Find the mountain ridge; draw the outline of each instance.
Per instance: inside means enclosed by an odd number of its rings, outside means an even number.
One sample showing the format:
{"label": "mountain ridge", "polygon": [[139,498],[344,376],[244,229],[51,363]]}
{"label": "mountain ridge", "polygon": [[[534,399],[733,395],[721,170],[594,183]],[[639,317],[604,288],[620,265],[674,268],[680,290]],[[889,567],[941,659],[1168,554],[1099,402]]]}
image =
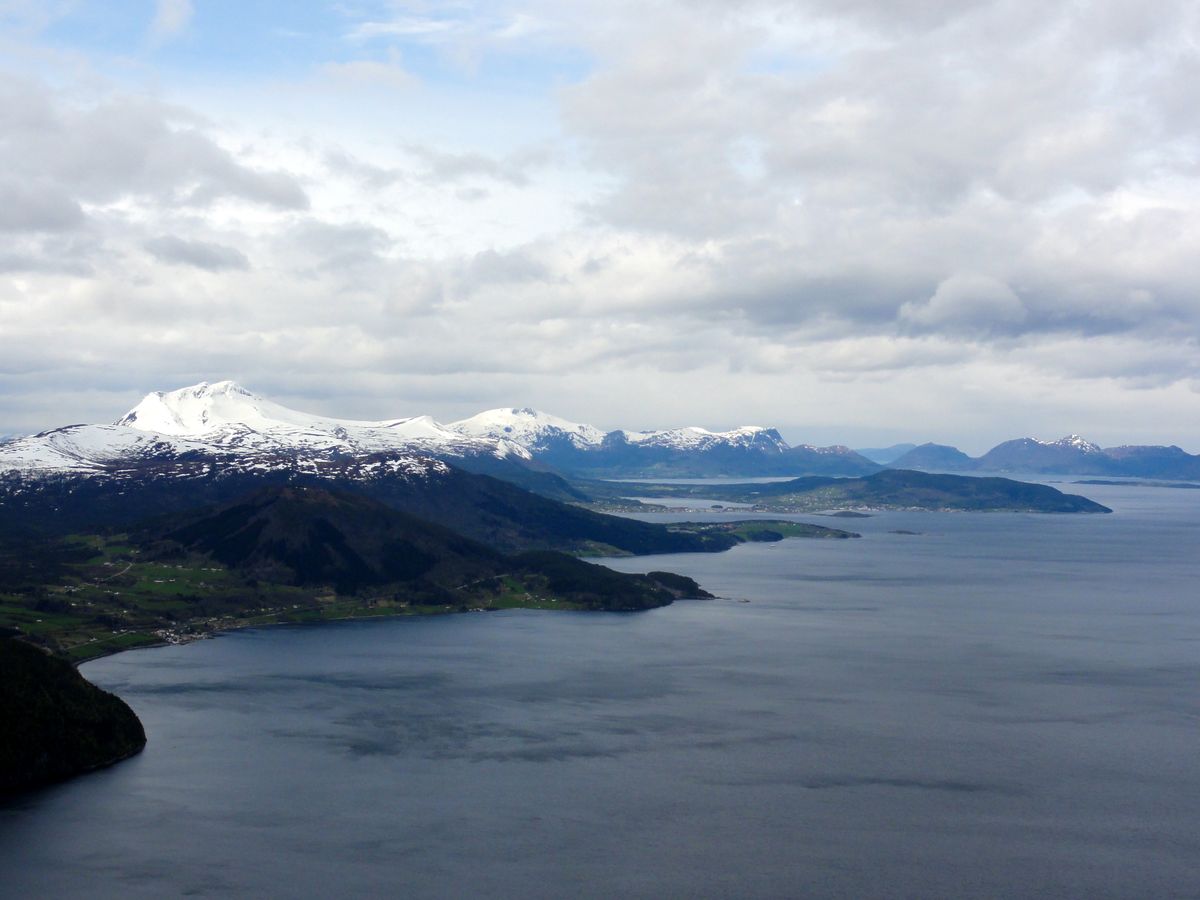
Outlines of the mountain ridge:
{"label": "mountain ridge", "polygon": [[1200,479],[1200,455],[1189,454],[1176,445],[1124,445],[1106,448],[1073,434],[1051,442],[1026,437],[1002,442],[978,457],[972,457],[951,446],[928,443],[917,447],[895,460],[890,467],[930,471],[970,472],[1002,472],[1074,475],[1103,475],[1129,477]]}
{"label": "mountain ridge", "polygon": [[862,474],[881,468],[845,447],[790,446],[775,428],[748,425],[722,432],[694,426],[649,431],[603,430],[526,407],[497,408],[445,425],[426,415],[368,421],[333,418],[293,410],[250,391],[230,380],[150,393],[114,423],[71,425],[0,443],[0,472],[63,473],[107,477],[148,461],[195,460],[205,456],[241,461],[246,467],[268,468],[286,455],[318,465],[340,457],[386,455],[437,459],[517,480],[517,469],[544,464],[569,472],[596,476],[643,474],[669,475],[837,473]]}
{"label": "mountain ridge", "polygon": [[1105,449],[1075,434],[1051,442],[1026,437],[1003,442],[975,459],[948,445],[922,444],[897,455],[904,445],[875,449],[876,461],[844,446],[790,445],[775,428],[750,425],[719,432],[696,426],[640,431],[604,430],[529,407],[495,408],[446,425],[426,415],[368,421],[336,418],[293,410],[250,391],[230,380],[150,393],[112,424],[74,424],[0,442],[0,473],[18,472],[31,476],[67,473],[90,477],[120,477],[147,464],[194,466],[209,458],[253,471],[293,465],[321,469],[353,459],[393,460],[392,465],[415,469],[437,460],[505,479],[565,500],[571,490],[545,476],[554,471],[585,478],[838,475],[863,476],[889,468],[937,471],[1017,472],[1200,479],[1200,458],[1172,445],[1124,445]]}

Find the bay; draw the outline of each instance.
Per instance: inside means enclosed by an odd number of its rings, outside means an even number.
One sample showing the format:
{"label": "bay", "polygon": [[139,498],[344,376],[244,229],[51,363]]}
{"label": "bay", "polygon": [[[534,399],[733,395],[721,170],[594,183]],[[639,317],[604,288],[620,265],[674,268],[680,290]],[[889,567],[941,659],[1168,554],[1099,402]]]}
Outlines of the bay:
{"label": "bay", "polygon": [[[622,571],[672,570],[691,575],[720,597],[638,614],[511,612],[242,631],[195,644],[125,653],[84,665],[85,676],[126,698],[144,721],[151,742],[135,760],[0,805],[0,895],[27,897],[302,896],[695,897],[1200,897],[1200,505],[1191,491],[1108,484],[1081,489],[1116,510],[1110,517],[896,512],[848,521],[795,517],[860,531],[863,539],[743,545],[727,553],[609,560]],[[728,513],[691,513],[673,518],[732,518]]]}

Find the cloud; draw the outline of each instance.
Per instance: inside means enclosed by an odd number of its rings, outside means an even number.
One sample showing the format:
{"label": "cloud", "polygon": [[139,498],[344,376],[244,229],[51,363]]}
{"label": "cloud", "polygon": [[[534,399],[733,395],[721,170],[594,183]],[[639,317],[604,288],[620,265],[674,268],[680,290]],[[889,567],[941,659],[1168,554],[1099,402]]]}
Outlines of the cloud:
{"label": "cloud", "polygon": [[325,151],[322,160],[327,169],[334,173],[352,178],[374,190],[384,189],[404,179],[403,173],[397,168],[377,165],[366,161],[340,147],[335,147]]}
{"label": "cloud", "polygon": [[418,82],[402,65],[399,53],[393,49],[386,61],[368,60],[355,60],[344,62],[329,62],[322,65],[319,70],[320,74],[333,81],[362,86],[378,87],[390,90],[409,90]]}
{"label": "cloud", "polygon": [[191,0],[157,0],[155,14],[149,28],[149,39],[152,45],[157,47],[177,38],[186,30],[191,21],[194,12]]}
{"label": "cloud", "polygon": [[[29,186],[24,190],[42,194],[48,203],[56,197],[57,221],[65,224],[70,217],[67,208],[72,202],[86,208],[133,201],[178,206],[206,206],[220,199],[231,198],[282,209],[305,209],[309,200],[299,180],[288,172],[251,166],[205,133],[203,121],[189,111],[140,96],[112,95],[94,103],[77,103],[37,82],[0,74],[0,170],[6,174],[6,182]],[[46,221],[47,211],[29,207],[29,228]],[[17,212],[9,214],[9,229],[21,227]]]}
{"label": "cloud", "polygon": [[518,250],[501,253],[490,249],[474,255],[464,267],[462,287],[468,294],[481,286],[516,285],[545,280],[551,276],[551,269],[543,262],[537,258],[536,251]]}
{"label": "cloud", "polygon": [[[112,396],[229,375],[345,415],[470,414],[487,405],[532,404],[607,426],[779,424],[795,439],[1003,439],[1015,433],[1112,432],[1113,442],[1161,438],[1200,450],[1200,194],[1200,115],[1187,86],[1196,82],[1200,11],[1185,1],[1038,5],[994,0],[783,0],[548,3],[544,0],[339,6],[341,44],[288,41],[289,68],[270,68],[276,46],[264,46],[255,77],[230,70],[201,87],[165,66],[152,70],[154,91],[0,75],[0,356],[6,369],[0,397],[45,388],[46,404],[0,407],[0,431],[55,424],[59,401],[100,372]],[[913,422],[946,423],[936,434],[912,434]],[[78,48],[90,66],[106,68],[94,48]]]}
{"label": "cloud", "polygon": [[500,160],[479,152],[454,153],[409,143],[405,148],[406,152],[425,166],[423,176],[428,182],[437,183],[459,181],[464,179],[481,178],[503,182],[519,187],[529,184],[528,166],[537,157],[529,155]]}
{"label": "cloud", "polygon": [[79,203],[53,184],[22,183],[0,176],[0,231],[28,231],[35,232],[72,230],[83,224],[85,216]]}
{"label": "cloud", "polygon": [[245,254],[236,248],[216,243],[198,240],[188,240],[172,235],[165,235],[145,242],[143,247],[155,258],[167,263],[187,265],[211,272],[218,272],[230,270],[244,270],[249,268],[249,261]]}
{"label": "cloud", "polygon": [[0,0],[0,27],[10,27],[20,34],[32,34],[40,31],[69,13],[73,5],[72,0]]}
{"label": "cloud", "polygon": [[978,332],[1007,329],[1020,324],[1027,316],[1026,308],[1011,287],[995,278],[975,273],[958,273],[941,281],[932,296],[921,302],[908,302],[901,307],[899,314],[902,320],[922,329],[936,330],[942,329]]}

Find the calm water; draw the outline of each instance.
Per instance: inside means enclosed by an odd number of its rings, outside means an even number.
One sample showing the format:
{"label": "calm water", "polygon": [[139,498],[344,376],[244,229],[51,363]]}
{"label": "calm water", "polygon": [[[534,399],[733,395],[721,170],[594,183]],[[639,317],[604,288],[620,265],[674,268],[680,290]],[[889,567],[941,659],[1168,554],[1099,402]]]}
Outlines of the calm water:
{"label": "calm water", "polygon": [[717,556],[680,556],[614,561],[622,570],[668,568],[694,575],[723,598],[630,615],[517,612],[243,632],[192,645],[127,653],[86,665],[86,676],[126,697],[145,722],[151,743],[138,759],[0,807],[0,895],[19,897],[312,896],[727,897],[1199,897],[1200,877],[1200,501],[1196,491],[1091,486],[1081,489],[1118,512],[1096,517],[897,513],[840,523],[864,533],[862,541],[751,544]]}

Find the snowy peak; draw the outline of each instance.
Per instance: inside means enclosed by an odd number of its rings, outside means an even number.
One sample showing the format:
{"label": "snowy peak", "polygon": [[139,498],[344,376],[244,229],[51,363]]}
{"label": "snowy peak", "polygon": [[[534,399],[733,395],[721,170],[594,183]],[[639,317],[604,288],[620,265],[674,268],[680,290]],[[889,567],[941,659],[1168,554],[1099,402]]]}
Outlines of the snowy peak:
{"label": "snowy peak", "polygon": [[532,450],[542,449],[553,443],[566,441],[580,449],[599,446],[603,442],[604,432],[594,426],[577,423],[528,407],[516,408],[500,408],[488,410],[466,419],[451,423],[450,428],[464,435],[495,440],[507,440]]}
{"label": "snowy peak", "polygon": [[696,426],[689,426],[665,431],[622,432],[626,441],[632,444],[686,450],[701,450],[717,445],[736,447],[755,447],[781,452],[789,448],[776,429],[757,426],[743,426],[726,432],[715,432]]}
{"label": "snowy peak", "polygon": [[1048,442],[1045,446],[1050,446],[1073,450],[1086,454],[1101,453],[1103,452],[1099,446],[1086,440],[1080,436],[1075,434],[1071,434],[1056,441]]}
{"label": "snowy peak", "polygon": [[168,392],[159,391],[148,394],[142,401],[114,424],[174,436],[199,436],[233,424],[252,428],[279,423],[279,412],[291,412],[253,394],[232,381],[222,381],[211,384],[205,382]]}
{"label": "snowy peak", "polygon": [[316,450],[355,453],[389,452],[401,449],[456,455],[490,453],[497,456],[527,456],[526,452],[511,444],[469,437],[448,428],[427,415],[378,421],[361,421],[330,418],[296,411],[255,394],[229,380],[210,384],[205,382],[170,392],[153,392],[115,424],[119,426],[180,438],[203,440],[225,449],[242,448],[258,450]]}
{"label": "snowy peak", "polygon": [[1052,441],[1046,441],[1028,437],[1005,442],[996,446],[1003,447],[1051,448],[1089,454],[1103,452],[1099,446],[1090,442],[1076,434],[1071,434],[1065,437]]}
{"label": "snowy peak", "polygon": [[427,415],[374,422],[336,419],[295,411],[251,392],[229,380],[151,393],[113,425],[72,426],[9,442],[0,447],[0,473],[8,471],[48,474],[59,472],[109,474],[171,461],[194,461],[197,467],[217,458],[266,471],[294,465],[367,465],[393,466],[404,460],[418,460],[412,465],[427,471],[437,458],[474,459],[485,457],[528,459],[530,453],[513,442],[467,436],[445,427]]}

